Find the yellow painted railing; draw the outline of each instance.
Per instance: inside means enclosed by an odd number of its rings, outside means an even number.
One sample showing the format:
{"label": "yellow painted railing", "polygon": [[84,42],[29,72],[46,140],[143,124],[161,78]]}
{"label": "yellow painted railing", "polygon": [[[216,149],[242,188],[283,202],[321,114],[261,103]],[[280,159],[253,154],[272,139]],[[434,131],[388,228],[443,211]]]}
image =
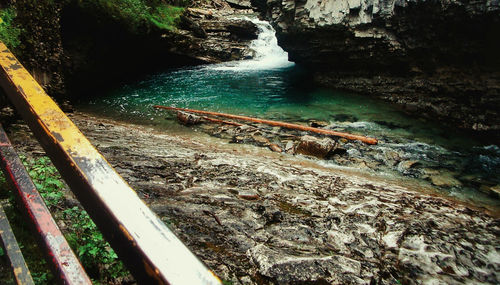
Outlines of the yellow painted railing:
{"label": "yellow painted railing", "polygon": [[164,224],[139,198],[126,182],[117,173],[49,96],[44,91],[8,49],[4,44],[0,42],[0,84],[10,100],[29,126],[65,180],[118,255],[141,284],[220,284],[220,281]]}

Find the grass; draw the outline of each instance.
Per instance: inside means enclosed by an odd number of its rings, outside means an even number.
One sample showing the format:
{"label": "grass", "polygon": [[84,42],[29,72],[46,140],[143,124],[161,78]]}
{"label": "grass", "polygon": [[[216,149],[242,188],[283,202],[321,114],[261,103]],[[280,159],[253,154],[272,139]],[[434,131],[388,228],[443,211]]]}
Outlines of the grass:
{"label": "grass", "polygon": [[92,9],[96,13],[104,14],[105,17],[108,17],[121,23],[131,31],[136,33],[140,33],[149,31],[154,27],[166,30],[175,30],[179,20],[180,16],[183,12],[185,8],[166,4],[160,1],[130,0],[96,0],[92,1],[84,1],[79,4],[84,8]]}
{"label": "grass", "polygon": [[0,9],[0,40],[10,49],[14,49],[21,44],[19,38],[21,33],[21,29],[17,27],[14,23],[14,19],[16,16],[16,10],[12,7],[7,7],[9,8]]}
{"label": "grass", "polygon": [[179,7],[167,5],[161,5],[156,7],[154,12],[149,19],[154,24],[161,29],[172,30],[176,27],[180,19],[180,15],[184,12],[184,7]]}
{"label": "grass", "polygon": [[[64,209],[65,194],[64,190],[65,186],[57,170],[51,163],[48,157],[42,157],[31,160],[21,155],[21,159],[47,206],[56,220],[63,221],[66,227],[61,229],[71,247],[78,257],[86,271],[96,284],[111,284],[119,283],[119,279],[130,275],[116,254],[111,248],[86,212],[79,206]],[[31,230],[26,227],[23,217],[13,206],[7,213],[12,225],[15,229],[16,237],[20,236],[19,241],[20,245],[36,284],[54,284],[54,278],[48,269],[46,263],[38,249]],[[9,195],[10,205],[14,203],[13,195]],[[0,175],[0,185],[4,185],[3,175]]]}

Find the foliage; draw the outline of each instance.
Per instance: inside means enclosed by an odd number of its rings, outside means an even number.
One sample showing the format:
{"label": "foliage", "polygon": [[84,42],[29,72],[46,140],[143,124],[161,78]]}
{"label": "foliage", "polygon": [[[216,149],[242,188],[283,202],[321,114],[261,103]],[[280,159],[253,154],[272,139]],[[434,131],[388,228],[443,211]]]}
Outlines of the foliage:
{"label": "foliage", "polygon": [[17,27],[14,23],[14,19],[16,16],[16,11],[13,7],[9,7],[4,9],[0,9],[0,39],[9,49],[13,49],[19,46],[20,42],[19,38],[21,33],[21,29]]}
{"label": "foliage", "polygon": [[69,232],[66,237],[72,248],[76,249],[78,255],[82,263],[87,271],[94,272],[98,271],[101,280],[110,280],[129,275],[123,264],[115,253],[104,239],[102,235],[86,212],[75,206],[75,207],[63,211],[65,219],[73,221],[69,227]]}
{"label": "foliage", "polygon": [[64,192],[60,189],[62,189],[64,185],[61,180],[56,168],[52,166],[48,157],[43,157],[36,159],[32,160],[28,160],[24,157],[22,157],[23,162],[28,170],[29,174],[49,209],[52,209],[63,200]]}
{"label": "foliage", "polygon": [[[102,281],[109,281],[129,274],[116,254],[111,248],[86,212],[77,206],[62,211],[62,218],[66,221],[67,227],[65,230],[67,239],[71,247],[77,254],[87,272]],[[50,162],[49,157],[43,157],[36,159],[31,159],[21,156],[21,159],[33,181],[48,207],[52,209],[57,213],[61,208],[60,204],[64,198],[64,185],[57,170]],[[36,277],[41,281],[47,277],[42,274]]]}
{"label": "foliage", "polygon": [[[8,191],[9,187],[4,175],[0,172],[0,189],[4,189],[0,193],[0,199],[9,201],[4,204],[4,209],[15,236],[21,249],[32,276],[36,284],[44,285],[47,284],[54,284],[55,280],[49,269],[47,262],[46,262],[33,234],[32,229],[26,222],[22,214],[18,208],[14,206],[15,202],[14,194],[10,191]],[[7,276],[1,276],[0,284],[3,284],[4,278],[11,278],[10,274]],[[26,160],[26,158],[22,156],[22,160]]]}
{"label": "foliage", "polygon": [[162,5],[155,8],[155,14],[154,12],[149,20],[158,27],[162,29],[172,30],[178,23],[180,19],[180,15],[184,12],[184,8],[166,5]]}
{"label": "foliage", "polygon": [[177,7],[166,4],[161,1],[129,0],[95,0],[93,1],[81,1],[80,4],[83,8],[91,9],[93,14],[104,14],[105,18],[110,18],[124,25],[133,32],[138,33],[148,31],[153,27],[169,30],[174,30],[180,15],[185,9],[181,7]]}

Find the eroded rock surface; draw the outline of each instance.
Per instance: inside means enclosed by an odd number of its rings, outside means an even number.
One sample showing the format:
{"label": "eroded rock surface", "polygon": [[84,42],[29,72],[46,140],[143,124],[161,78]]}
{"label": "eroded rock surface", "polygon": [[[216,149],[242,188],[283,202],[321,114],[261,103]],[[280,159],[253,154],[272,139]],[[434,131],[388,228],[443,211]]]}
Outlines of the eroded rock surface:
{"label": "eroded rock surface", "polygon": [[[166,133],[147,127],[124,124],[80,114],[72,116],[84,133],[153,210],[160,216],[197,255],[223,279],[238,284],[286,284],[300,282],[310,282],[334,284],[392,284],[396,283],[421,284],[498,283],[500,279],[500,220],[492,214],[432,195],[412,184],[398,185],[398,181],[389,181],[360,173],[322,167],[307,160],[285,154],[277,154],[251,146],[221,144],[205,135],[188,137],[184,134]],[[14,144],[25,150],[34,150],[35,144],[21,129],[12,137]]]}

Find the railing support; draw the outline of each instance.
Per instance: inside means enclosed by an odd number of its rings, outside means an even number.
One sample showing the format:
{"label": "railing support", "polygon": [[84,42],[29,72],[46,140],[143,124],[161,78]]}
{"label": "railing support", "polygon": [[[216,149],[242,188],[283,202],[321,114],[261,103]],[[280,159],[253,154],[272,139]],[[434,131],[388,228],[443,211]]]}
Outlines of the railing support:
{"label": "railing support", "polygon": [[52,217],[44,202],[14,149],[11,144],[4,130],[0,124],[0,164],[7,180],[11,186],[13,192],[19,202],[20,208],[24,209],[27,217],[38,234],[37,237],[47,258],[49,265],[61,284],[91,284],[90,280],[79,261],[71,249],[65,238]]}
{"label": "railing support", "polygon": [[11,227],[2,206],[0,206],[0,235],[2,244],[11,266],[16,284],[29,285],[35,285],[25,261]]}

